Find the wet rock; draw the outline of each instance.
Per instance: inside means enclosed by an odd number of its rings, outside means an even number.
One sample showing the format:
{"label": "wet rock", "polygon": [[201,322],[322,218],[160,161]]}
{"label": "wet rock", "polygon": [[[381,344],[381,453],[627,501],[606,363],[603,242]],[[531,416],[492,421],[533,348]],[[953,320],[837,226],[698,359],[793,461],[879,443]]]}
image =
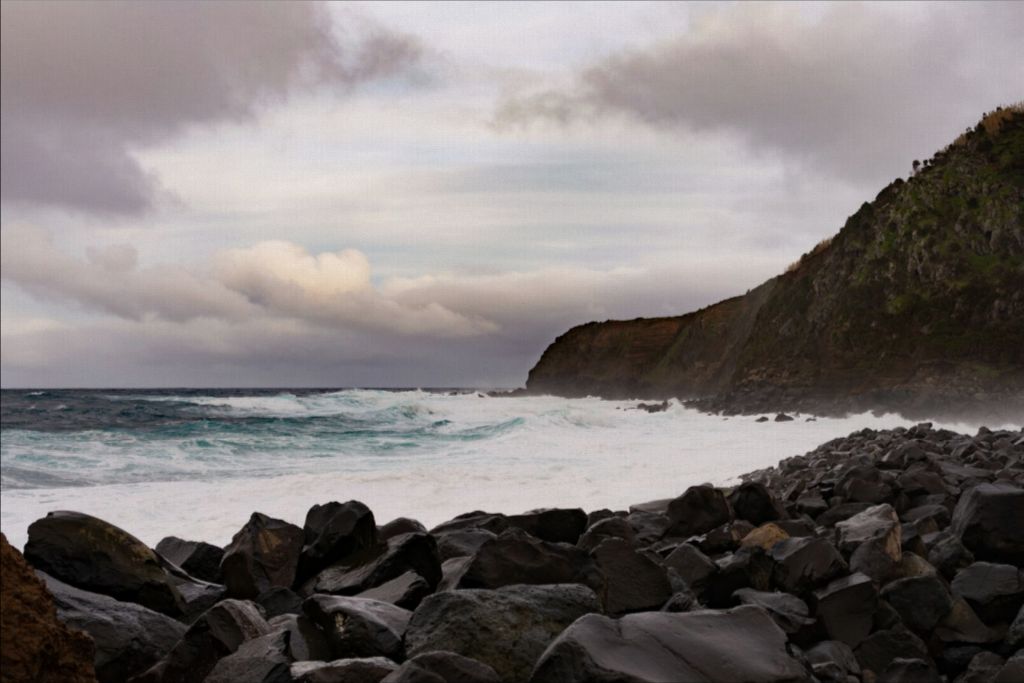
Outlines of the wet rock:
{"label": "wet rock", "polygon": [[770,419],[766,416],[760,416],[754,421],[759,423],[768,422],[769,420]]}
{"label": "wet rock", "polygon": [[610,538],[621,538],[631,545],[635,545],[636,534],[631,525],[623,518],[613,516],[600,521],[590,526],[580,538],[577,545],[586,550],[593,550],[603,541]]}
{"label": "wet rock", "polygon": [[207,582],[216,583],[221,583],[220,565],[224,552],[221,548],[205,542],[184,540],[170,535],[161,540],[155,548],[156,552],[194,577]]}
{"label": "wet rock", "polygon": [[404,649],[402,641],[412,613],[391,604],[365,598],[341,596],[312,595],[303,602],[304,614],[326,634],[335,658],[383,656],[398,661],[404,659]]}
{"label": "wet rock", "polygon": [[587,514],[581,509],[542,509],[508,517],[509,525],[523,530],[539,539],[554,543],[558,542],[576,544],[587,527]]}
{"label": "wet rock", "polygon": [[861,572],[880,582],[884,581],[894,572],[902,557],[901,538],[901,527],[895,510],[888,504],[881,504],[867,509],[842,522],[836,524],[837,544],[842,551],[851,553],[850,564],[851,570]]}
{"label": "wet rock", "polygon": [[65,583],[89,591],[109,596],[119,600],[137,603],[156,611],[175,617],[183,615],[184,601],[156,554],[135,537],[105,521],[82,513],[62,511],[51,513],[30,525],[24,558],[36,568]]}
{"label": "wet rock", "polygon": [[291,587],[296,577],[296,571],[303,540],[303,530],[292,524],[254,512],[246,525],[237,533],[226,549],[221,565],[222,576],[229,595],[234,598],[253,598],[274,586]]}
{"label": "wet rock", "polygon": [[664,560],[664,565],[668,568],[674,569],[685,582],[694,590],[699,592],[706,584],[708,579],[719,570],[717,565],[692,544],[684,543],[676,547]]}
{"label": "wet rock", "polygon": [[550,641],[578,618],[590,612],[600,612],[600,604],[594,592],[582,585],[549,585],[541,586],[515,585],[493,590],[462,590],[438,593],[425,599],[414,613],[406,635],[407,654],[414,655],[435,650],[445,650],[470,656],[494,668],[503,679],[511,681],[526,680],[536,660]]}
{"label": "wet rock", "polygon": [[861,502],[847,502],[832,506],[826,511],[816,517],[815,520],[818,525],[825,527],[834,527],[839,523],[852,517],[872,507],[871,503]]}
{"label": "wet rock", "polygon": [[1024,488],[1010,483],[986,483],[974,487],[961,495],[953,514],[951,528],[961,539],[964,544],[980,560],[1012,564],[1019,566],[1024,565],[1024,525],[1020,522],[1024,517]]}
{"label": "wet rock", "polygon": [[632,612],[659,609],[672,594],[665,568],[633,549],[629,542],[618,538],[609,538],[602,543],[591,553],[605,579],[605,588],[603,599],[606,612],[616,615]]}
{"label": "wet rock", "polygon": [[789,534],[777,524],[769,522],[760,526],[746,534],[740,541],[740,547],[758,546],[768,551],[778,542],[790,538]]}
{"label": "wet rock", "polygon": [[381,683],[503,683],[493,668],[476,660],[452,652],[442,651],[434,651],[418,655],[405,662],[395,671],[383,679]]}
{"label": "wet rock", "polygon": [[883,587],[881,595],[899,614],[903,622],[912,629],[920,633],[926,633],[932,631],[953,607],[951,596],[942,580],[932,574],[896,580]]}
{"label": "wet rock", "polygon": [[753,530],[753,526],[745,520],[737,520],[720,526],[702,535],[690,538],[688,542],[695,543],[704,552],[709,555],[715,555],[736,550],[739,546],[742,539]]}
{"label": "wet rock", "polygon": [[794,418],[784,413],[778,413],[773,420],[776,422],[784,422],[793,421]]}
{"label": "wet rock", "polygon": [[238,683],[243,681],[247,683],[292,683],[290,669],[291,661],[288,651],[288,632],[279,631],[252,639],[244,643],[233,653],[219,660],[204,681],[204,683]]}
{"label": "wet rock", "polygon": [[19,552],[9,544],[5,536],[0,532],[0,593],[3,597],[0,612],[0,671],[5,682],[29,681],[37,683],[95,683],[94,660],[94,644],[89,636],[59,621],[50,593]]}
{"label": "wet rock", "polygon": [[1024,603],[1024,572],[1020,569],[1010,565],[985,562],[976,562],[957,573],[951,584],[953,594],[966,600],[986,623],[1011,622]]}
{"label": "wet rock", "polygon": [[284,614],[267,621],[271,632],[280,631],[288,631],[288,652],[293,660],[332,660],[332,649],[325,633],[304,615]]}
{"label": "wet rock", "polygon": [[485,542],[496,537],[494,533],[481,529],[467,529],[441,534],[436,536],[439,556],[442,562],[454,558],[472,556],[479,548]]}
{"label": "wet rock", "polygon": [[356,658],[341,659],[329,662],[319,661],[298,661],[292,664],[290,672],[294,683],[378,683],[398,668],[397,664],[386,658],[380,657]]}
{"label": "wet rock", "polygon": [[897,658],[914,658],[928,660],[928,653],[925,643],[905,627],[896,626],[890,629],[880,630],[873,633],[865,639],[854,649],[857,659],[863,670],[869,670],[878,675],[886,670],[890,663]]}
{"label": "wet rock", "polygon": [[236,651],[244,642],[267,634],[271,630],[256,605],[249,601],[227,599],[215,605],[190,626],[184,635],[167,655],[145,672],[134,678],[131,683],[202,683],[218,661]]}
{"label": "wet rock", "polygon": [[599,592],[603,591],[603,577],[596,564],[586,551],[574,546],[544,542],[518,529],[509,529],[490,541],[484,543],[463,569],[456,582],[457,588],[496,588],[513,584],[547,584],[580,583],[586,585]]}
{"label": "wet rock", "polygon": [[408,610],[414,610],[424,597],[434,592],[428,582],[415,572],[406,572],[406,573],[381,585],[358,594],[358,597],[363,597],[390,603]]}
{"label": "wet rock", "polygon": [[733,597],[742,604],[753,605],[760,607],[768,613],[780,628],[788,634],[794,634],[804,627],[814,623],[814,619],[809,616],[809,610],[807,604],[802,600],[790,594],[778,592],[759,591],[749,588],[743,588],[734,592]]}
{"label": "wet rock", "polygon": [[728,523],[732,517],[729,505],[722,491],[709,485],[691,486],[680,496],[668,503],[667,514],[670,524],[667,534],[686,537],[705,533],[720,525]]}
{"label": "wet rock", "polygon": [[823,588],[814,592],[815,615],[831,640],[840,641],[854,648],[870,634],[877,608],[877,592],[870,578],[860,572],[848,576],[836,579]]}
{"label": "wet rock", "polygon": [[786,517],[784,509],[767,488],[759,482],[748,481],[741,484],[728,496],[728,500],[737,518],[746,520],[755,526]]}
{"label": "wet rock", "polygon": [[878,683],[942,683],[942,679],[931,665],[922,659],[895,658],[887,667],[878,679]]}
{"label": "wet rock", "polygon": [[787,653],[785,635],[763,610],[752,606],[742,606],[726,611],[702,611],[676,614],[660,612],[628,615],[617,620],[594,614],[583,616],[563,632],[542,655],[531,679],[532,683],[559,683],[627,681],[638,683],[650,681],[805,681],[806,673],[802,665]]}
{"label": "wet rock", "polygon": [[363,551],[350,556],[344,561],[321,572],[313,582],[313,592],[343,595],[354,595],[382,585],[411,571],[422,577],[432,589],[438,584],[441,578],[441,564],[436,542],[431,534],[414,533],[401,535],[388,539],[385,545]]}
{"label": "wet rock", "polygon": [[774,565],[772,577],[775,584],[784,591],[797,594],[806,593],[847,571],[846,563],[832,544],[821,538],[802,537],[784,540],[774,545],[769,553]]}
{"label": "wet rock", "polygon": [[334,502],[314,506],[308,510],[302,532],[303,544],[297,575],[300,584],[323,569],[355,553],[373,548],[378,544],[377,529],[372,511],[361,502],[352,500],[344,503]]}
{"label": "wet rock", "polygon": [[278,586],[274,586],[257,596],[255,602],[262,607],[267,620],[283,614],[300,614],[303,598],[290,589]]}
{"label": "wet rock", "polygon": [[481,529],[498,534],[509,528],[508,518],[504,515],[499,513],[488,513],[480,511],[473,511],[458,516],[431,529],[430,533],[435,536],[440,536],[455,531],[460,531],[470,529]]}
{"label": "wet rock", "polygon": [[[427,533],[427,529],[419,521],[409,518],[403,517],[399,517],[377,528],[376,542],[384,542],[396,536],[408,533]],[[375,545],[371,543],[365,547]]]}
{"label": "wet rock", "polygon": [[41,573],[39,573],[53,597],[59,620],[71,627],[90,635],[95,645],[95,666],[97,679],[102,683],[118,683],[146,670],[166,655],[186,632],[187,627],[177,620],[134,603],[122,602],[108,596],[81,590]]}

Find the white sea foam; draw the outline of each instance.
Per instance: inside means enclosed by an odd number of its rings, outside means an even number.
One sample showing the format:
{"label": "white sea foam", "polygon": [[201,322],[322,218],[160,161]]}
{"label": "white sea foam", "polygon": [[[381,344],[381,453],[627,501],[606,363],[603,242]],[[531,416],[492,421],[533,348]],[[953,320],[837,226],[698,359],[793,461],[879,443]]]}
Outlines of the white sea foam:
{"label": "white sea foam", "polygon": [[[809,450],[826,441],[865,427],[880,429],[909,424],[894,415],[756,423],[754,417],[723,417],[699,413],[676,404],[661,414],[628,409],[636,403],[548,397],[495,398],[416,392],[364,392],[307,395],[178,397],[193,403],[247,416],[293,417],[338,415],[395,422],[398,429],[334,442],[327,436],[290,435],[284,445],[240,434],[211,438],[150,439],[134,434],[5,434],[4,458],[13,458],[19,448],[37,448],[47,456],[40,467],[88,469],[87,485],[21,489],[6,482],[0,494],[0,527],[17,548],[26,541],[28,524],[54,509],[72,509],[99,516],[154,544],[168,534],[224,545],[255,510],[301,524],[311,504],[357,498],[371,507],[380,524],[400,515],[417,518],[429,527],[460,513],[476,509],[512,513],[539,507],[564,506],[621,509],[633,503],[674,496],[696,483],[730,484],[741,474]],[[978,425],[936,424],[957,431],[974,433]],[[130,472],[136,483],[121,483]]]}

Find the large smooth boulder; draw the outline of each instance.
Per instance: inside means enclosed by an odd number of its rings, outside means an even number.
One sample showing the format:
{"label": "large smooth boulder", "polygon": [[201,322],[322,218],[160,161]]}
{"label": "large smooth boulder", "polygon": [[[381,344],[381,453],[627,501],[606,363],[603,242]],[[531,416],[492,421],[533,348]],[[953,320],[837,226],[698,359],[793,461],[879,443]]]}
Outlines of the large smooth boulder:
{"label": "large smooth boulder", "polygon": [[187,626],[177,620],[134,603],[118,601],[111,597],[78,589],[40,572],[42,578],[53,597],[59,619],[69,626],[89,634],[95,643],[96,652],[94,661],[97,679],[102,683],[120,683],[152,666],[170,651],[187,630]]}
{"label": "large smooth boulder", "polygon": [[702,534],[731,521],[732,515],[729,505],[722,491],[709,485],[701,485],[688,488],[683,494],[668,503],[667,514],[670,524],[667,534],[672,536],[685,537]]}
{"label": "large smooth boulder", "polygon": [[382,679],[380,683],[504,683],[491,666],[456,653],[444,651],[434,651],[418,655],[403,663],[399,668]]}
{"label": "large smooth boulder", "polygon": [[576,544],[587,526],[587,514],[580,508],[568,509],[553,508],[532,511],[518,515],[512,515],[507,518],[510,526],[519,528],[544,541]]}
{"label": "large smooth boulder", "polygon": [[972,551],[977,559],[1024,566],[1024,526],[1021,522],[1024,517],[1024,487],[1006,482],[980,484],[962,494],[954,510],[951,528],[962,540],[965,546]]}
{"label": "large smooth boulder", "polygon": [[372,511],[361,502],[352,500],[344,503],[334,502],[315,505],[308,510],[303,528],[304,545],[301,551],[297,573],[299,582],[303,582],[328,566],[353,554],[376,546],[378,542],[378,531]]}
{"label": "large smooth boulder", "polygon": [[949,613],[953,606],[952,599],[943,581],[935,575],[923,575],[896,580],[883,587],[881,595],[899,614],[904,624],[920,633],[930,632]]}
{"label": "large smooth boulder", "polygon": [[312,595],[303,602],[303,609],[307,617],[327,634],[334,658],[383,656],[400,662],[404,657],[403,640],[412,612],[387,603],[365,598],[342,596]]}
{"label": "large smooth boulder", "polygon": [[773,546],[769,555],[774,564],[772,579],[777,586],[788,593],[807,593],[846,572],[847,566],[842,557],[833,545],[824,539],[811,537],[797,537],[781,541]]}
{"label": "large smooth boulder", "polygon": [[226,549],[221,565],[222,576],[229,596],[235,598],[254,598],[272,587],[291,587],[295,580],[299,556],[303,542],[303,530],[293,524],[258,513],[253,513],[250,519],[234,537]]}
{"label": "large smooth boulder", "polygon": [[581,585],[513,585],[493,590],[469,589],[437,593],[424,600],[414,613],[406,634],[406,644],[409,656],[433,650],[446,650],[470,656],[492,667],[505,680],[522,681],[527,679],[534,664],[551,640],[578,618],[590,612],[600,612],[601,606],[593,590]]}
{"label": "large smooth boulder", "polygon": [[473,557],[462,568],[458,576],[453,578],[455,588],[496,588],[513,584],[544,584],[581,583],[599,592],[603,591],[603,576],[596,564],[586,551],[574,546],[542,541],[518,529],[509,529],[481,546]]}
{"label": "large smooth boulder", "polygon": [[288,642],[288,635],[286,631],[277,631],[245,642],[233,653],[219,660],[205,679],[203,683],[292,683],[291,664]]}
{"label": "large smooth boulder", "polygon": [[269,634],[270,628],[255,603],[248,601],[229,599],[220,602],[205,613],[190,626],[184,635],[167,655],[145,672],[131,679],[131,683],[202,683],[220,659],[234,653],[244,642]]}
{"label": "large smooth boulder", "polygon": [[4,535],[0,533],[0,638],[0,674],[5,682],[30,681],[37,683],[95,683],[94,660],[94,645],[89,636],[64,624],[58,620],[52,597],[44,584],[17,550],[10,545]]}
{"label": "large smooth boulder", "polygon": [[814,592],[815,615],[828,635],[833,641],[840,641],[851,647],[855,647],[870,634],[877,608],[877,591],[870,577],[860,573],[855,573],[848,576],[835,579],[823,588]]}
{"label": "large smooth boulder", "polygon": [[28,541],[25,547],[25,559],[37,569],[72,586],[125,601],[137,603],[156,611],[175,617],[183,615],[184,600],[155,553],[138,539],[106,521],[77,512],[58,511],[32,523],[28,530]]}
{"label": "large smooth boulder", "polygon": [[807,673],[802,665],[786,651],[786,635],[761,608],[741,606],[725,611],[702,611],[683,613],[644,613],[628,615],[618,620],[594,614],[583,616],[563,632],[542,655],[531,679],[532,683],[637,683],[675,681],[718,682],[758,681],[763,683],[807,680]]}
{"label": "large smooth boulder", "polygon": [[645,555],[636,551],[625,539],[611,538],[601,543],[591,554],[604,576],[605,586],[603,601],[606,613],[618,615],[630,612],[659,609],[672,594],[665,568]]}
{"label": "large smooth boulder", "polygon": [[422,523],[417,520],[405,517],[398,517],[385,524],[381,525],[377,527],[377,542],[383,542],[396,536],[408,533],[426,533],[427,530]]}
{"label": "large smooth boulder", "polygon": [[986,623],[1011,622],[1024,603],[1024,571],[1012,565],[983,562],[976,562],[957,573],[951,584],[953,594],[966,600]]}
{"label": "large smooth boulder", "polygon": [[432,535],[423,533],[409,533],[390,538],[384,545],[362,551],[321,572],[312,582],[312,592],[342,595],[354,595],[378,587],[411,571],[422,577],[432,590],[442,578],[441,563],[436,542]]}
{"label": "large smooth boulder", "polygon": [[736,518],[745,520],[756,526],[786,517],[784,509],[771,492],[762,484],[758,482],[748,481],[737,487],[728,497],[728,501],[731,506]]}
{"label": "large smooth boulder", "polygon": [[398,668],[398,664],[384,657],[373,657],[371,658],[348,658],[331,661],[298,661],[292,664],[290,672],[294,683],[378,683]]}
{"label": "large smooth boulder", "polygon": [[155,548],[156,552],[195,578],[208,582],[221,583],[220,566],[225,551],[221,548],[205,542],[184,540],[170,535],[161,540]]}

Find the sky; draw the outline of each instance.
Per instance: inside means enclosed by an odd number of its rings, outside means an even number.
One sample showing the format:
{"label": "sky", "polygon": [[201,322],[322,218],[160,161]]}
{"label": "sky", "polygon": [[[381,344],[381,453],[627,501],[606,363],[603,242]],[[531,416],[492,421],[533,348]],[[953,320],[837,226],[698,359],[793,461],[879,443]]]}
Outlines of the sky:
{"label": "sky", "polygon": [[4,387],[519,386],[548,343],[570,327],[587,321],[681,314],[751,289],[839,230],[848,215],[997,106],[1022,100],[1024,3],[743,4],[651,3],[351,3],[267,2],[27,3],[5,0],[0,7],[0,172],[0,380]]}

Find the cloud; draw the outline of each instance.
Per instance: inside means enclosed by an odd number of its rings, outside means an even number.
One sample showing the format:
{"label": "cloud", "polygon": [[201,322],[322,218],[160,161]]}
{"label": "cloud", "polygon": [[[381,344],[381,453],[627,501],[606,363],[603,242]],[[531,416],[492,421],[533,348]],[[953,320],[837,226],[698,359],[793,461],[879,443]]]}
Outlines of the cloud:
{"label": "cloud", "polygon": [[72,2],[18,2],[3,2],[0,23],[0,69],[2,73],[2,193],[4,201],[113,214],[136,214],[149,208],[164,194],[157,180],[137,162],[134,151],[181,134],[191,126],[250,119],[264,106],[280,101],[299,90],[322,86],[344,91],[371,80],[414,72],[423,50],[412,36],[394,33],[346,14],[350,24],[335,33],[325,6],[311,2]]}
{"label": "cloud", "polygon": [[665,131],[718,132],[738,136],[758,150],[783,153],[841,178],[877,181],[905,171],[914,155],[929,155],[977,120],[981,112],[1020,98],[1014,87],[1024,80],[1024,67],[1019,50],[1020,31],[1024,24],[1024,3],[957,3],[923,7],[840,4],[828,6],[814,19],[799,5],[741,5],[697,15],[689,31],[673,39],[611,55],[579,71],[570,85],[514,94],[501,102],[494,120],[502,128],[543,120],[569,125],[610,116],[624,116]]}

